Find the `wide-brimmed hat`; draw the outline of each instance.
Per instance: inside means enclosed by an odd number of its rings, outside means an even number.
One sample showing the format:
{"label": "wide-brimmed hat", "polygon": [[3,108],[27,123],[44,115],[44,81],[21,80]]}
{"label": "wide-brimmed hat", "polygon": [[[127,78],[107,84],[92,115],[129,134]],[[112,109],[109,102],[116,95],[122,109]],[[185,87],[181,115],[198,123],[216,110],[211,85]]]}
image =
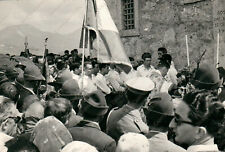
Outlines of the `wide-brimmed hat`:
{"label": "wide-brimmed hat", "polygon": [[209,90],[219,88],[222,84],[222,79],[220,79],[218,70],[213,65],[205,64],[201,64],[198,69],[194,69],[193,74],[193,78],[192,76],[191,82],[196,88],[200,89],[204,89]]}
{"label": "wide-brimmed hat", "polygon": [[84,113],[86,113],[90,115],[99,116],[105,115],[108,110],[109,107],[107,105],[104,94],[100,91],[99,90],[95,91],[91,93],[84,97],[84,98],[81,103],[82,107],[83,114]]}
{"label": "wide-brimmed hat", "polygon": [[63,84],[61,90],[59,92],[61,97],[63,97],[73,99],[78,99],[82,97],[81,95],[81,91],[80,89],[77,81],[73,79],[69,79],[71,80],[66,80]]}
{"label": "wide-brimmed hat", "polygon": [[33,65],[27,65],[24,71],[24,78],[25,82],[27,80],[34,80],[38,81],[45,80],[45,79],[42,74],[40,70],[37,66]]}
{"label": "wide-brimmed hat", "polygon": [[144,108],[144,111],[147,116],[148,114],[148,113],[152,112],[162,115],[170,116],[174,116],[174,108],[171,96],[167,93],[163,92],[159,93],[158,93],[153,96],[150,100],[146,108]]}

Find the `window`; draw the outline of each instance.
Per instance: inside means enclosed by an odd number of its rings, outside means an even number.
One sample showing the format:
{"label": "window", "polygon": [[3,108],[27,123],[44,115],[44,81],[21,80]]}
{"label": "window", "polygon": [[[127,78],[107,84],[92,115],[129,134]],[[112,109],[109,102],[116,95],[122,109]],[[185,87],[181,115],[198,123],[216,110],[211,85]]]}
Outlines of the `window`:
{"label": "window", "polygon": [[134,10],[135,12],[134,7],[134,0],[123,0],[122,4],[123,18],[122,17],[123,21],[123,28],[124,30],[135,29],[135,17]]}
{"label": "window", "polygon": [[119,6],[117,8],[116,18],[118,19],[118,27],[121,37],[139,36],[139,0],[116,0],[117,4],[115,5]]}

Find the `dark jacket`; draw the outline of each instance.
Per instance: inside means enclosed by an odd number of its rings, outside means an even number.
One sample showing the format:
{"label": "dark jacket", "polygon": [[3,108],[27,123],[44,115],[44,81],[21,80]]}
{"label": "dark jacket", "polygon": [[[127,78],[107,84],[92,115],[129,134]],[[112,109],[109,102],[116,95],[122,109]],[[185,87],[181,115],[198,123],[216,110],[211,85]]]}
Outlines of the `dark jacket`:
{"label": "dark jacket", "polygon": [[114,152],[116,148],[116,142],[109,136],[103,132],[101,130],[98,124],[94,122],[86,120],[82,120],[81,122],[74,127],[69,129],[74,141],[81,141],[86,142],[95,147],[101,152]]}

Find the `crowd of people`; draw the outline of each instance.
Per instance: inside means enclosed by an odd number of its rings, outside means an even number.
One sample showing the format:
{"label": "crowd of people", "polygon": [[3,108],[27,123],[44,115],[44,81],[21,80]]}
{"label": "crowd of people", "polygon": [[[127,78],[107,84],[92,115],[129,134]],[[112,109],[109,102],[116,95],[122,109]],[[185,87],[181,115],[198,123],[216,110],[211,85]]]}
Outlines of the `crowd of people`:
{"label": "crowd of people", "polygon": [[218,68],[206,63],[200,63],[192,71],[188,67],[177,71],[171,57],[166,48],[162,47],[158,50],[158,64],[155,68],[151,62],[153,57],[148,52],[141,54],[142,61],[129,57],[132,67],[129,72],[119,65],[112,63],[99,63],[97,58],[85,57],[82,66],[82,57],[75,48],[70,53],[67,49],[62,55],[47,52],[44,57],[32,55],[28,50],[22,52],[20,56],[0,54],[0,152],[105,152],[210,152],[225,151],[225,91],[224,86],[225,70],[222,66]]}

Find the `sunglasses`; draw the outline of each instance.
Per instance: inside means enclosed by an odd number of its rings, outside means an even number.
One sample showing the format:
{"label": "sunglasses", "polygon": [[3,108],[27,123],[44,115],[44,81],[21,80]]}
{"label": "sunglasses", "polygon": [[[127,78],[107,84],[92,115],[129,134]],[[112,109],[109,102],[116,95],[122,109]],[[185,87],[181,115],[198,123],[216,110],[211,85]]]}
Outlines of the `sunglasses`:
{"label": "sunglasses", "polygon": [[195,125],[191,122],[179,119],[175,117],[174,116],[174,121],[178,126],[182,124],[183,123],[190,124],[191,125]]}

